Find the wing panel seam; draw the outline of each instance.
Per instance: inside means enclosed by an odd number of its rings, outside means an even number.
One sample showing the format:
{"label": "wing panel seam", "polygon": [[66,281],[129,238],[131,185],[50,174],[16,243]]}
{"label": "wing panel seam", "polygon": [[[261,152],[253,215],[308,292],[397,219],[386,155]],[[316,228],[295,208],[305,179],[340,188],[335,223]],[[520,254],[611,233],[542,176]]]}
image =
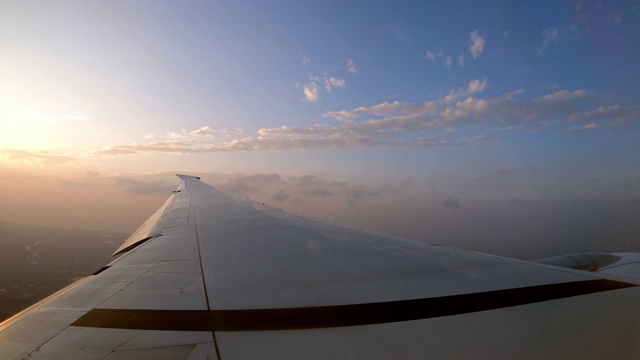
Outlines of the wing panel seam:
{"label": "wing panel seam", "polygon": [[[207,308],[207,314],[203,317],[211,322],[212,320],[212,313],[204,271],[202,261],[200,240],[197,217],[195,207],[192,206],[192,201],[189,204],[190,209],[189,214],[193,209],[193,219],[195,231],[196,241],[196,245],[198,253],[198,262],[200,267],[201,275]],[[212,336],[217,358],[219,360],[221,360],[221,357],[215,332],[214,328],[210,328]]]}

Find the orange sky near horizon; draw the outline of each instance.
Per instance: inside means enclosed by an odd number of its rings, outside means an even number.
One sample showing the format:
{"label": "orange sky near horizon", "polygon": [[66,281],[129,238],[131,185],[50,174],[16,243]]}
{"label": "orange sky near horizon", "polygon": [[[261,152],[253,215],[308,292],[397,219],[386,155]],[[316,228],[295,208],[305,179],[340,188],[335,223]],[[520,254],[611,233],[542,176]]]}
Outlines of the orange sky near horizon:
{"label": "orange sky near horizon", "polygon": [[318,218],[435,243],[516,256],[554,255],[568,251],[640,250],[640,232],[640,136],[640,52],[636,50],[640,31],[640,9],[625,2],[557,2],[490,5],[466,1],[434,2],[398,2],[374,0],[365,4],[346,2],[263,2],[211,1],[191,3],[157,0],[93,2],[55,1],[0,1],[0,221],[131,232],[158,207],[177,186],[176,172],[200,175],[208,182],[257,201]]}

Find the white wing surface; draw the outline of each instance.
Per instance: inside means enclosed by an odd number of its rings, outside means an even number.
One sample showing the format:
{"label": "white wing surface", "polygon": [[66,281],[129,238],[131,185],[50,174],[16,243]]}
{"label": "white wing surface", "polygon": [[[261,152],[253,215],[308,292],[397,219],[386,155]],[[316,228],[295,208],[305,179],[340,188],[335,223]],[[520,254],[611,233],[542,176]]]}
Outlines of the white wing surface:
{"label": "white wing surface", "polygon": [[637,279],[503,258],[430,245],[366,231],[309,220],[242,199],[205,184],[195,177],[180,175],[181,185],[163,206],[128,239],[116,253],[125,253],[102,270],[55,294],[0,325],[0,357],[4,359],[312,359],[536,358],[640,358],[640,283]]}

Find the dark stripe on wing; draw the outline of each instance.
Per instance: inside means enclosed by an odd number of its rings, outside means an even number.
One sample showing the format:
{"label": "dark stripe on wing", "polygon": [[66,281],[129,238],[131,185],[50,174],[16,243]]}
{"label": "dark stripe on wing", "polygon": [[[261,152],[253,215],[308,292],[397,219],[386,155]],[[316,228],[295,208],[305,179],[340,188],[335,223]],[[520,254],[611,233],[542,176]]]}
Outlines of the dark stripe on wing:
{"label": "dark stripe on wing", "polygon": [[263,309],[223,310],[147,310],[125,309],[93,309],[72,324],[72,326],[150,330],[201,331],[252,331],[324,328],[366,325],[425,319],[498,309],[589,294],[638,286],[634,284],[603,279],[550,284],[500,290],[426,298],[373,303],[312,307]]}

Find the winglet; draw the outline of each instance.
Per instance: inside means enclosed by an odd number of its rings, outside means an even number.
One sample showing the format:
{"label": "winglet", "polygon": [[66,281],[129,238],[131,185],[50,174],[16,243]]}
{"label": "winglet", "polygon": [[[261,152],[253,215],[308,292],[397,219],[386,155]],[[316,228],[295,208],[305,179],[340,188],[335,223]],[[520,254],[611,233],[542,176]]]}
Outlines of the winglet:
{"label": "winglet", "polygon": [[152,238],[160,235],[160,231],[159,227],[172,204],[175,198],[175,194],[180,192],[186,189],[186,179],[195,179],[200,180],[200,177],[181,174],[175,174],[182,180],[178,188],[169,199],[132,234],[113,254],[113,256],[126,252],[132,249],[146,241]]}
{"label": "winglet", "polygon": [[156,225],[161,224],[165,214],[175,198],[175,193],[169,199],[144,222],[113,254],[112,256],[114,256],[130,250],[144,242],[156,236],[160,235]]}
{"label": "winglet", "polygon": [[182,180],[184,180],[188,178],[194,178],[200,180],[201,180],[201,178],[197,176],[188,175],[180,174],[176,174],[176,176],[177,176]]}

